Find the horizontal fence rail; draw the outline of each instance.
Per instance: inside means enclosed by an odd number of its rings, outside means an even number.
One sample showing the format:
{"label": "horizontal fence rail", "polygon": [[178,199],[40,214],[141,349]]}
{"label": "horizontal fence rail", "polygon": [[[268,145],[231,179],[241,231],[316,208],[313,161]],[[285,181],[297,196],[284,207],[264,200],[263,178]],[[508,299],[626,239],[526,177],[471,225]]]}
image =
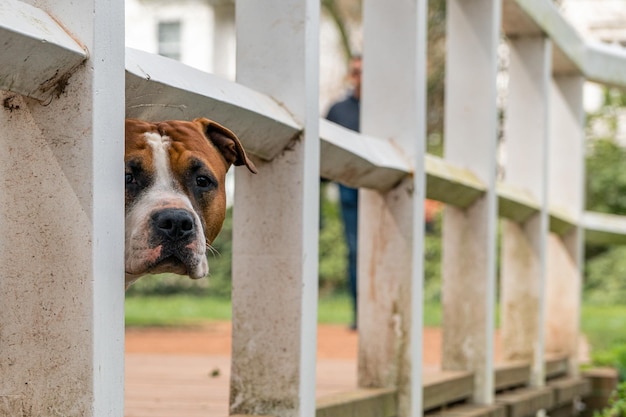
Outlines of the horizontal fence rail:
{"label": "horizontal fence rail", "polygon": [[[567,178],[562,175],[572,166],[576,178],[583,173],[582,160],[562,162],[570,137],[574,156],[579,156],[581,87],[584,80],[626,88],[626,50],[585,40],[568,24],[551,0],[481,0],[474,2],[448,0],[451,36],[448,60],[459,60],[467,41],[487,55],[464,56],[486,71],[477,79],[484,103],[494,97],[493,108],[472,109],[479,123],[467,125],[479,133],[495,122],[495,48],[503,35],[516,54],[517,94],[527,82],[538,91],[514,104],[541,98],[542,119],[535,132],[558,139],[538,150],[552,156],[536,163],[540,179],[532,191],[519,183],[520,172],[528,166],[514,166],[518,181],[496,181],[490,165],[495,159],[495,125],[488,139],[459,128],[446,139],[447,159],[413,152],[409,130],[423,146],[424,136],[414,120],[423,120],[425,29],[415,22],[425,16],[425,0],[394,6],[364,1],[365,45],[376,38],[397,40],[396,28],[419,51],[400,73],[408,79],[411,111],[398,116],[401,131],[388,134],[391,118],[368,117],[360,134],[318,117],[319,3],[308,0],[290,0],[288,8],[276,1],[260,6],[252,0],[237,1],[241,48],[237,82],[230,82],[166,58],[117,45],[119,37],[93,9],[121,22],[122,1],[111,9],[100,0],[81,10],[85,25],[66,25],[63,4],[39,8],[17,0],[4,0],[0,6],[0,80],[7,131],[32,148],[15,150],[12,143],[1,141],[12,166],[32,158],[51,171],[59,191],[42,182],[35,192],[45,192],[54,208],[70,206],[86,232],[40,224],[47,243],[62,242],[61,265],[50,271],[50,281],[34,283],[35,291],[12,276],[13,249],[24,247],[21,262],[32,265],[29,254],[42,252],[39,240],[7,233],[0,240],[3,269],[0,304],[10,301],[15,308],[1,317],[12,326],[7,332],[0,322],[0,347],[30,344],[47,347],[50,339],[66,337],[79,354],[55,360],[86,371],[81,376],[86,394],[74,392],[65,399],[79,405],[57,403],[42,396],[44,404],[29,404],[43,385],[31,389],[18,372],[0,383],[0,414],[15,415],[34,409],[62,415],[78,410],[80,415],[121,417],[123,295],[103,270],[115,275],[121,238],[121,184],[108,179],[120,151],[122,116],[154,120],[208,117],[234,130],[259,167],[259,176],[237,179],[243,190],[235,198],[251,206],[236,213],[240,226],[264,218],[263,228],[235,231],[234,244],[242,262],[233,269],[234,349],[231,412],[282,416],[340,415],[405,416],[413,409],[430,411],[465,403],[462,407],[480,406],[484,415],[530,415],[542,410],[564,411],[590,390],[586,381],[579,378],[572,352],[561,346],[544,346],[545,338],[539,335],[532,363],[527,352],[506,351],[508,357],[524,356],[524,360],[493,367],[495,262],[488,266],[496,247],[495,219],[504,219],[503,275],[509,275],[502,300],[515,300],[506,312],[509,340],[512,320],[517,335],[535,334],[547,315],[569,317],[566,326],[548,329],[570,342],[579,291],[583,244],[626,244],[626,216],[583,211],[582,182],[567,190],[545,191]],[[364,213],[377,221],[362,221],[367,259],[359,268],[371,278],[363,287],[371,303],[359,311],[366,320],[359,369],[360,390],[314,402],[317,230],[318,176],[361,189]],[[422,199],[426,197],[449,205],[443,227],[455,226],[443,241],[447,273],[461,289],[445,280],[444,296],[459,301],[445,312],[457,328],[445,322],[443,373],[421,377],[417,342],[422,318],[420,266],[423,249]],[[375,97],[391,90],[369,74],[395,74],[384,58],[396,59],[406,53],[372,41],[372,54],[364,53],[364,82]],[[33,222],[28,213],[43,203],[31,193],[27,210],[13,210],[15,188],[7,180],[0,191],[2,215],[25,214],[9,225]],[[0,353],[0,373],[16,369],[25,374],[47,365],[48,357],[19,356],[26,364]],[[54,335],[46,333],[50,317],[64,317],[66,305],[82,322]],[[468,100],[472,89],[458,83],[459,71],[449,75],[446,96]],[[121,85],[114,64],[125,55],[125,103],[106,87]],[[11,312],[29,303],[37,305],[32,323]],[[460,323],[474,315],[482,321],[474,338]],[[79,256],[77,276],[60,284],[74,256]],[[257,397],[284,395],[278,402],[256,398],[248,383],[261,380]],[[106,145],[107,123],[120,122],[110,146]],[[295,79],[291,90],[282,85],[281,70]],[[275,67],[252,65],[267,54]],[[364,114],[374,115],[374,100],[364,102]],[[479,271],[480,279],[467,283],[468,269]],[[290,313],[266,321],[262,314],[278,314],[286,307]],[[537,314],[524,322],[514,321],[528,311]],[[281,342],[283,350],[278,354],[266,346]],[[480,144],[475,150],[462,141],[468,137]],[[549,274],[565,276],[565,281],[546,281]],[[447,115],[457,115],[461,107],[447,107]],[[105,207],[108,201],[120,203],[117,211]],[[464,258],[463,245],[477,251]],[[108,306],[118,321],[109,324]],[[454,343],[454,335],[466,336],[462,343]],[[474,36],[463,37],[458,24]],[[47,285],[56,290],[47,300]],[[117,99],[121,102],[107,110],[107,104]],[[58,380],[76,381],[58,373]],[[287,255],[277,243],[289,245]],[[57,387],[61,393],[77,386]],[[373,31],[371,21],[385,30]],[[70,123],[72,112],[81,122]],[[256,39],[253,29],[267,37]],[[63,339],[53,350],[69,344]]]}
{"label": "horizontal fence rail", "polygon": [[13,92],[44,101],[48,100],[52,95],[63,93],[65,85],[77,67],[87,59],[87,54],[84,48],[74,39],[52,17],[42,10],[17,0],[6,0],[0,6],[0,37],[3,49],[0,58],[0,89]]}

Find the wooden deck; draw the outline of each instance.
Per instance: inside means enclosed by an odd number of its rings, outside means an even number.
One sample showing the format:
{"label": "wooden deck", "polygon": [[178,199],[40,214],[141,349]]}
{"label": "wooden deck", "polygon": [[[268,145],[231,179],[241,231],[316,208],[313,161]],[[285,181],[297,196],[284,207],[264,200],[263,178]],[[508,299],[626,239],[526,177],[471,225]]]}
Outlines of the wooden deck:
{"label": "wooden deck", "polygon": [[[126,374],[125,417],[228,417],[230,365],[230,357],[225,356],[126,353]],[[355,360],[323,358],[317,362],[317,398],[357,389],[357,365]],[[437,367],[430,365],[425,368],[426,377],[433,377],[437,372]]]}
{"label": "wooden deck", "polygon": [[[125,417],[228,417],[230,367],[231,331],[230,323],[213,322],[198,330],[165,329],[154,329],[126,330],[126,366]],[[357,362],[358,338],[356,333],[348,331],[344,325],[326,325],[318,327],[317,397],[354,390],[357,385]],[[439,362],[441,338],[439,329],[429,328],[424,331],[424,362],[433,370]]]}
{"label": "wooden deck", "polygon": [[[199,417],[228,416],[228,407],[230,368],[230,358],[225,356],[186,355],[129,353],[126,356],[126,376],[125,417]],[[317,372],[318,376],[317,391],[318,397],[333,393],[356,389],[357,366],[355,361],[340,359],[324,359],[318,361]]]}

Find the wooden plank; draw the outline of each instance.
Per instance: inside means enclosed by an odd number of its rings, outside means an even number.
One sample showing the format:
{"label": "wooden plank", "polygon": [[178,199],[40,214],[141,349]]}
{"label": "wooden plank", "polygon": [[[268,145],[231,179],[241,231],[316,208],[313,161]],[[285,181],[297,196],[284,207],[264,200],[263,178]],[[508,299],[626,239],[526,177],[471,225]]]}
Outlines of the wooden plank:
{"label": "wooden plank", "polygon": [[506,407],[508,417],[525,417],[534,416],[539,410],[551,408],[554,404],[554,397],[552,389],[547,387],[540,388],[524,388],[496,395],[496,403]]}
{"label": "wooden plank", "polygon": [[569,361],[567,356],[563,355],[554,355],[546,357],[546,378],[549,379],[558,377],[567,374],[569,367]]}
{"label": "wooden plank", "polygon": [[539,203],[535,197],[527,190],[521,187],[505,182],[500,182],[497,184],[498,204],[499,212],[500,216],[519,223],[523,222],[539,211]]}
{"label": "wooden plank", "polygon": [[472,374],[468,372],[440,372],[442,373],[430,374],[425,375],[423,379],[423,407],[424,411],[430,410],[436,408],[449,404],[471,398],[474,390],[474,378]]}
{"label": "wooden plank", "polygon": [[496,391],[500,391],[516,387],[528,385],[530,378],[530,364],[526,362],[519,362],[515,363],[510,363],[497,365],[495,371],[495,387]]}
{"label": "wooden plank", "polygon": [[0,90],[10,91],[46,102],[53,96],[62,94],[71,76],[87,58],[87,54],[83,47],[65,31],[63,27],[43,10],[17,0],[3,0],[0,4],[0,42],[2,49],[0,56]]}
{"label": "wooden plank", "polygon": [[502,19],[503,31],[509,38],[513,38],[521,36],[542,36],[542,29],[519,5],[515,0],[503,0],[502,5],[503,10]]}
{"label": "wooden plank", "polygon": [[339,182],[355,188],[362,187],[385,191],[390,189],[397,184],[412,171],[412,167],[399,148],[390,141],[355,132],[326,120],[320,120],[321,155],[320,166],[320,173],[322,177]]}
{"label": "wooden plank", "polygon": [[585,378],[572,377],[570,378],[560,378],[549,381],[548,386],[553,389],[555,406],[561,405],[572,402],[577,398],[583,397],[587,395],[591,392],[591,384],[589,380]]}
{"label": "wooden plank", "polygon": [[352,416],[367,417],[394,417],[398,415],[398,409],[397,390],[393,389],[359,389],[354,391],[348,391],[323,397],[317,400],[316,417],[323,417]]}
{"label": "wooden plank", "polygon": [[263,159],[270,160],[284,150],[301,132],[303,126],[280,104],[269,96],[244,86],[201,71],[164,57],[126,47],[126,116],[149,120],[190,119],[201,117],[207,117],[225,125],[238,135],[247,151]]}
{"label": "wooden plank", "polygon": [[585,212],[583,216],[583,225],[585,229],[585,242],[592,244],[622,244],[626,243],[626,216],[593,212]]}
{"label": "wooden plank", "polygon": [[559,205],[551,204],[548,209],[549,213],[550,223],[550,231],[559,235],[563,235],[569,232],[578,225],[578,219],[576,215],[571,212],[571,210],[566,209]]}
{"label": "wooden plank", "polygon": [[425,414],[426,417],[506,417],[506,410],[504,406],[495,404],[490,405],[462,404],[464,405],[455,406],[451,408],[445,408],[441,410]]}
{"label": "wooden plank", "polygon": [[426,175],[426,194],[427,198],[437,200],[460,208],[464,208],[468,207],[484,194],[486,190],[485,184],[479,180],[477,176],[468,169],[461,168],[441,158],[431,155],[426,155],[425,159]]}

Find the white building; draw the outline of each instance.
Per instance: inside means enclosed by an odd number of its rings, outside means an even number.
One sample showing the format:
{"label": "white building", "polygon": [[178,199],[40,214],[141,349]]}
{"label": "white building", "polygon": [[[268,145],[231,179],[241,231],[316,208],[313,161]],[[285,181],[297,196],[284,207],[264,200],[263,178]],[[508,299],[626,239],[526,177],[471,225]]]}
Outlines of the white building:
{"label": "white building", "polygon": [[[126,46],[170,57],[193,67],[231,80],[235,79],[236,48],[235,33],[235,0],[126,0]],[[320,108],[323,114],[331,102],[345,93],[345,63],[339,44],[339,36],[333,23],[328,19],[322,19],[320,46],[322,52],[320,66]],[[359,39],[358,32],[354,38]]]}
{"label": "white building", "polygon": [[235,47],[234,2],[229,0],[126,0],[126,46],[176,59],[192,67],[231,79],[235,77]]}

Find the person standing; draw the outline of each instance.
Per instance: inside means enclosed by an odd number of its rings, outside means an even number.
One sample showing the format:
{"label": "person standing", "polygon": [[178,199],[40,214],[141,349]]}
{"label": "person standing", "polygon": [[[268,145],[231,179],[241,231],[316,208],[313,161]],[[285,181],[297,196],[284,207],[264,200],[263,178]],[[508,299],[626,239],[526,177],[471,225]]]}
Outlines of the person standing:
{"label": "person standing", "polygon": [[[341,213],[344,226],[344,234],[348,250],[348,281],[353,310],[353,321],[350,328],[357,330],[357,253],[358,231],[358,190],[338,183],[339,189]],[[343,99],[333,104],[328,111],[326,119],[354,131],[360,132],[360,105],[362,60],[360,56],[352,56],[349,62],[348,79],[350,86],[349,94]]]}

